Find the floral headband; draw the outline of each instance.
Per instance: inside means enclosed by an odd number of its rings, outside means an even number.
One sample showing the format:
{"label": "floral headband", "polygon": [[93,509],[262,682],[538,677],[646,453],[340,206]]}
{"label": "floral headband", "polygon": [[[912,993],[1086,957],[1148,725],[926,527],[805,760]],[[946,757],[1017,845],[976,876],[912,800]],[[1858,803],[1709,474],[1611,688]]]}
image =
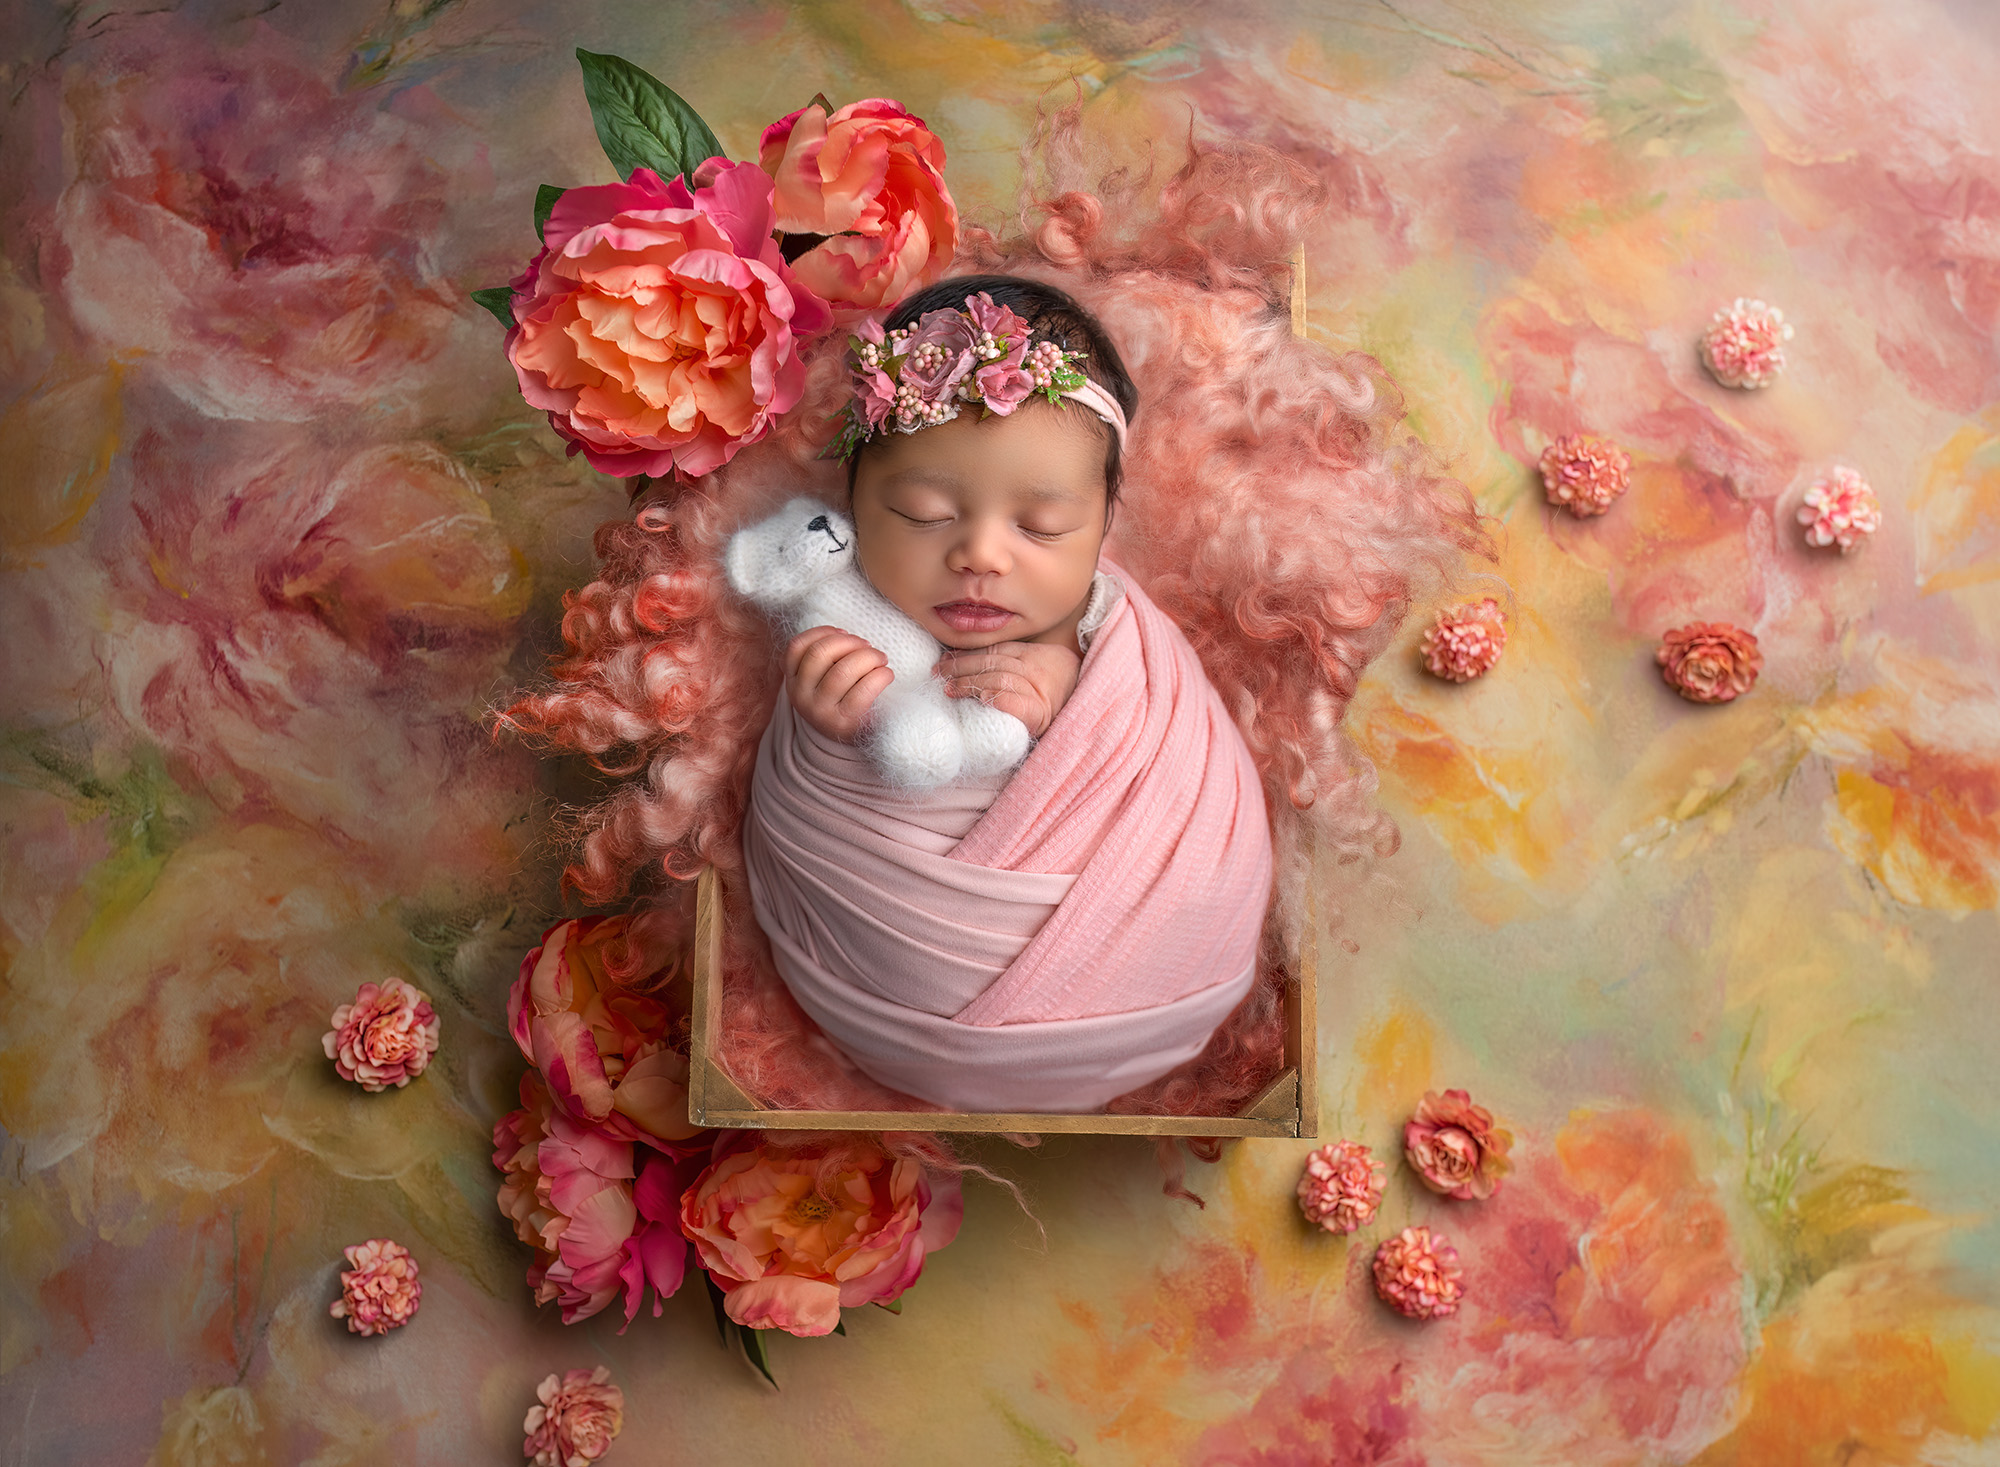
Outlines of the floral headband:
{"label": "floral headband", "polygon": [[1079,366],[1083,353],[1065,350],[1052,341],[1031,342],[1029,325],[1009,308],[995,304],[985,291],[966,298],[964,309],[948,308],[925,313],[913,327],[886,332],[872,317],[862,322],[850,340],[849,363],[855,392],[841,430],[826,455],[845,460],[880,431],[911,433],[956,419],[962,404],[978,403],[988,415],[1006,416],[1038,392],[1054,405],[1067,398],[1089,409],[1111,426],[1122,449],[1128,432],[1124,412],[1112,394],[1085,376]]}

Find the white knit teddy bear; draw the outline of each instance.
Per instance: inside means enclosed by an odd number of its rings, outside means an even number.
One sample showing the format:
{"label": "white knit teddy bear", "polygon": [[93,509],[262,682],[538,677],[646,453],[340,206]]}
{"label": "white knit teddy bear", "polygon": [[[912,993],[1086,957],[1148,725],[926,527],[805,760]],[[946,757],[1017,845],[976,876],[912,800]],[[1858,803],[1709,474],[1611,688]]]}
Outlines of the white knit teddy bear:
{"label": "white knit teddy bear", "polygon": [[887,782],[912,789],[933,788],[962,775],[984,776],[1010,770],[1024,759],[1032,739],[1021,720],[973,699],[950,699],[932,668],[944,652],[942,646],[867,581],[855,560],[853,524],[846,516],[812,499],[792,498],[775,516],[736,532],[726,549],[725,569],[733,588],[772,614],[790,634],[825,624],[858,635],[886,656],[895,681],[876,699],[864,747]]}

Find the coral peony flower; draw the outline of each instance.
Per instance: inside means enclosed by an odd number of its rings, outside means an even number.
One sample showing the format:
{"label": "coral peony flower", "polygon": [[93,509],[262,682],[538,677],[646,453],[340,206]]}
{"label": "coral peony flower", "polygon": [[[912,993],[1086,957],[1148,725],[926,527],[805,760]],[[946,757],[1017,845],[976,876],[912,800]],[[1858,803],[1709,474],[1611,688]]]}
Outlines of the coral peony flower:
{"label": "coral peony flower", "polygon": [[610,1383],[609,1368],[600,1365],[592,1370],[571,1370],[560,1376],[552,1373],[537,1388],[538,1403],[529,1409],[523,1423],[525,1456],[537,1467],[577,1467],[602,1458],[622,1429],[624,1405],[622,1390]]}
{"label": "coral peony flower", "polygon": [[1655,655],[1666,683],[1684,698],[1701,703],[1725,703],[1752,689],[1763,664],[1755,635],[1727,623],[1697,623],[1668,631]]}
{"label": "coral peony flower", "polygon": [[392,978],[381,984],[363,982],[353,1002],[334,1009],[330,1021],[333,1027],[323,1036],[323,1048],[343,1079],[358,1083],[369,1093],[404,1086],[426,1068],[439,1043],[439,1020],[427,996],[403,979]]}
{"label": "coral peony flower", "polygon": [[1306,1219],[1332,1234],[1350,1234],[1373,1219],[1382,1196],[1386,1169],[1364,1144],[1343,1140],[1314,1149],[1308,1156],[1296,1192]]}
{"label": "coral peony flower", "polygon": [[1799,523],[1807,527],[1805,537],[1811,545],[1823,547],[1837,544],[1843,554],[1881,527],[1880,503],[1868,482],[1854,469],[1838,465],[1816,479],[1805,493],[1803,506],[1796,512]]}
{"label": "coral peony flower", "polygon": [[1771,384],[1786,365],[1782,343],[1793,336],[1793,327],[1784,321],[1782,311],[1759,300],[1736,299],[1730,306],[1717,311],[1701,343],[1702,360],[1717,380],[1727,387],[1758,388]]}
{"label": "coral peony flower", "polygon": [[680,177],[667,184],[648,168],[635,169],[628,183],[572,188],[557,200],[544,231],[545,248],[515,282],[507,350],[527,402],[549,412],[551,424],[600,471],[621,476],[708,473],[769,432],[776,418],[797,404],[805,386],[797,339],[826,329],[831,320],[825,303],[794,279],[773,239],[772,180],[754,164],[723,164],[702,169],[703,184],[691,190]]}
{"label": "coral peony flower", "polygon": [[499,1208],[537,1255],[527,1277],[539,1303],[558,1303],[565,1323],[572,1324],[598,1313],[622,1294],[628,1325],[651,1288],[656,1318],[683,1281],[688,1246],[679,1231],[678,1202],[698,1159],[643,1148],[573,1118],[555,1106],[541,1078],[530,1071],[521,1082],[522,1109],[505,1116],[494,1128],[494,1164],[506,1175],[498,1193]]}
{"label": "coral peony flower", "polygon": [[802,1337],[828,1334],[838,1324],[842,1306],[892,1302],[917,1280],[927,1254],[947,1245],[958,1231],[964,1205],[957,1176],[928,1177],[918,1161],[892,1157],[870,1138],[844,1137],[780,1149],[770,1138],[739,1137],[726,1145],[682,1197],[681,1226],[713,1280],[725,1291],[727,1315],[745,1328],[778,1328]]}
{"label": "coral peony flower", "polygon": [[1490,1112],[1471,1103],[1468,1092],[1453,1089],[1441,1094],[1427,1091],[1404,1131],[1405,1157],[1428,1190],[1462,1200],[1487,1199],[1499,1188],[1499,1177],[1511,1169],[1506,1155],[1512,1143],[1511,1133],[1495,1128]]}
{"label": "coral peony flower", "polygon": [[1496,665],[1506,644],[1506,626],[1499,604],[1490,597],[1480,601],[1465,603],[1439,613],[1435,622],[1423,635],[1420,651],[1426,669],[1439,678],[1462,683],[1482,675]]}
{"label": "coral peony flower", "polygon": [[643,961],[633,940],[630,915],[566,920],[547,930],[542,944],[525,956],[508,1001],[509,1028],[520,1049],[544,1076],[558,1104],[578,1120],[595,1123],[612,1135],[649,1144],[686,1141],[701,1132],[687,1117],[688,1060],[675,1046],[684,1043],[690,1002],[686,983],[674,965],[641,975],[623,971]]}
{"label": "coral peony flower", "polygon": [[373,1239],[343,1249],[351,1268],[341,1273],[342,1295],[330,1308],[331,1317],[346,1319],[349,1331],[365,1336],[382,1335],[407,1323],[417,1311],[422,1296],[418,1265],[407,1249],[389,1239]]}
{"label": "coral peony flower", "polygon": [[1628,489],[1631,461],[1629,453],[1613,441],[1590,434],[1577,433],[1561,436],[1544,449],[1538,461],[1548,500],[1581,518],[1602,515]]}
{"label": "coral peony flower", "polygon": [[945,152],[937,137],[897,102],[870,98],[828,113],[816,102],[768,126],[761,139],[759,163],[775,182],[776,228],[788,234],[829,236],[792,263],[798,280],[833,305],[837,320],[847,321],[892,304],[944,275],[958,242],[958,214],[944,181]]}
{"label": "coral peony flower", "polygon": [[1404,1316],[1422,1321],[1454,1314],[1463,1295],[1459,1255],[1442,1234],[1435,1234],[1426,1226],[1416,1225],[1381,1243],[1373,1259],[1373,1277],[1378,1296]]}

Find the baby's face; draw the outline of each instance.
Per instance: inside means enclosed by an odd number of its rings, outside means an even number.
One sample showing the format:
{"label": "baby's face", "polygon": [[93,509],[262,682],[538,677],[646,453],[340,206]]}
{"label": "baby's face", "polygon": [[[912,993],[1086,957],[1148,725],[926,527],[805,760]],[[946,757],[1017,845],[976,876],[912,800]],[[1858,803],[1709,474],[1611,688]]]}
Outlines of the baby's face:
{"label": "baby's face", "polygon": [[858,560],[867,578],[883,595],[948,648],[972,649],[1009,641],[1053,642],[1076,649],[1075,637],[1108,525],[1104,476],[1105,441],[1085,409],[1035,400],[1008,416],[980,420],[976,407],[948,423],[909,434],[886,433],[871,444],[858,465],[852,507]]}

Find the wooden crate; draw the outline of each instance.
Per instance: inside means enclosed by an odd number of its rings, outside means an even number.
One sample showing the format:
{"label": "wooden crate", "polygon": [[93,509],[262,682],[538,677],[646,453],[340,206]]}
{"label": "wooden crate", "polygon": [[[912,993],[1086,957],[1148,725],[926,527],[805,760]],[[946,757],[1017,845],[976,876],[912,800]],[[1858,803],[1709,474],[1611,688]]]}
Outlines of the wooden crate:
{"label": "wooden crate", "polygon": [[698,877],[692,1003],[689,1103],[691,1123],[705,1127],[830,1130],[1313,1138],[1317,1136],[1316,1034],[1316,925],[1310,916],[1286,1005],[1284,1068],[1239,1114],[1223,1116],[1170,1116],[1111,1114],[911,1112],[901,1111],[801,1111],[764,1108],[751,1099],[715,1061],[721,1009],[721,917],[717,873],[706,867]]}

